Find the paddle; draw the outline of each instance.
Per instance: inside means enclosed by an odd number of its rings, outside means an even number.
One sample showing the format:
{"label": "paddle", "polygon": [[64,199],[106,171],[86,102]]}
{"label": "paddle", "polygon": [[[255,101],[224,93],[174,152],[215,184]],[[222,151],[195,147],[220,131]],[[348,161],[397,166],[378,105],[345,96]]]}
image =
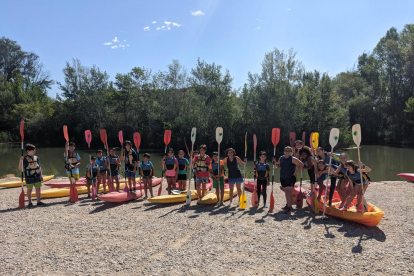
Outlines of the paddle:
{"label": "paddle", "polygon": [[[258,206],[258,198],[257,194],[256,179],[256,173],[254,173],[254,190],[252,194],[252,199],[251,199],[253,208],[257,208]],[[254,163],[256,166],[256,157],[257,139],[256,134],[253,135],[254,153]]]}
{"label": "paddle", "polygon": [[306,132],[303,132],[302,135],[302,146],[305,146]]}
{"label": "paddle", "polygon": [[[279,142],[280,138],[280,129],[278,128],[273,128],[272,131],[272,142],[274,146],[274,152],[273,156],[275,159],[276,147]],[[274,171],[275,167],[273,163],[272,183],[272,190],[270,198],[270,205],[269,210],[272,211],[274,210],[274,202],[273,190],[274,176]]]}
{"label": "paddle", "polygon": [[[92,140],[91,132],[90,130],[86,130],[85,133],[85,137],[87,144],[88,142],[89,154],[89,166],[91,178],[93,178],[93,169],[91,165],[91,157],[90,148],[91,138]],[[96,194],[95,182],[94,184],[92,181],[92,200],[95,200]]]}
{"label": "paddle", "polygon": [[[69,145],[67,148],[67,159],[68,165],[70,169],[71,176],[70,181],[71,185],[70,190],[70,201],[73,203],[78,201],[78,194],[77,190],[74,186],[72,180],[73,182],[73,175],[70,161],[69,154]],[[63,127],[64,136],[67,142],[69,142],[69,138],[67,126],[65,124]]]}
{"label": "paddle", "polygon": [[[360,153],[361,133],[361,129],[360,124],[354,124],[352,128],[352,134],[354,142],[357,146],[358,152],[358,160],[359,160],[358,164],[360,173],[361,185],[361,194],[363,207],[365,212],[369,211],[368,210],[368,205],[364,197],[364,182],[363,178],[362,169],[359,165],[359,161],[360,163],[361,161],[360,157]],[[358,210],[358,205],[357,208]]]}
{"label": "paddle", "polygon": [[331,157],[329,162],[328,173],[326,179],[325,195],[324,200],[324,207],[322,219],[323,218],[325,217],[326,204],[327,200],[327,192],[328,184],[330,177],[329,178],[331,165],[332,164],[333,154],[333,150],[336,145],[337,145],[339,137],[339,129],[337,128],[332,128],[330,132],[330,135],[329,142],[331,146]]}
{"label": "paddle", "polygon": [[[189,205],[191,204],[191,193],[190,188],[191,178],[193,163],[193,157],[192,155],[195,141],[196,137],[196,129],[197,128],[193,127],[191,133],[192,149],[190,157],[190,172],[189,183],[188,183],[186,199],[186,204]],[[187,148],[187,152],[188,150],[188,148],[186,143],[185,143]]]}
{"label": "paddle", "polygon": [[[315,152],[315,156],[318,147],[319,139],[319,133],[315,132],[313,133],[312,134],[312,147]],[[313,194],[314,200],[313,200],[315,205],[314,208],[314,210],[315,214],[319,214],[319,202],[316,195],[316,171],[315,174],[315,189],[314,187],[315,192]]]}
{"label": "paddle", "polygon": [[106,129],[101,129],[100,132],[101,141],[102,141],[107,152],[107,156],[106,161],[108,162],[108,166],[107,168],[109,171],[110,176],[109,181],[108,187],[110,192],[113,192],[114,189],[112,181],[111,170],[110,165],[109,152],[109,148],[107,144],[107,134]]}
{"label": "paddle", "polygon": [[[217,197],[219,198],[219,196],[221,200],[220,202],[224,201],[223,200],[223,198],[221,198],[220,187],[220,143],[222,142],[223,136],[223,131],[222,127],[217,127],[216,130],[216,140],[218,144],[218,174],[219,178],[218,183],[218,193]],[[230,198],[230,203],[232,200],[232,198]]]}
{"label": "paddle", "polygon": [[289,135],[289,140],[290,144],[293,149],[295,148],[296,134],[295,132],[290,132]]}
{"label": "paddle", "polygon": [[[126,160],[126,156],[124,148],[123,139],[123,131],[121,130],[120,132],[119,130],[118,137],[121,144],[121,155],[123,158],[123,160],[121,162],[121,168],[123,168],[124,174],[125,183],[124,192],[127,192],[132,191],[132,187],[131,183],[130,184],[128,180],[126,177],[126,172],[125,168]],[[123,161],[123,165],[122,163]],[[130,185],[131,187],[129,187]]]}
{"label": "paddle", "polygon": [[[23,165],[23,161],[22,159],[21,169],[22,167],[21,174],[21,185],[22,189],[21,193],[19,197],[19,208],[22,209],[26,206],[24,204],[25,198],[23,186],[23,169],[24,171]],[[20,123],[20,127],[21,143],[21,154],[22,158],[24,156],[23,151],[24,132],[24,121],[23,119]]]}
{"label": "paddle", "polygon": [[[137,160],[139,163],[139,150],[141,142],[141,138],[140,133],[136,132],[135,132],[133,136],[134,144],[137,150]],[[143,181],[140,181],[140,191],[142,195],[142,191]],[[139,172],[139,167],[138,170]]]}
{"label": "paddle", "polygon": [[[167,147],[171,140],[171,130],[165,130],[164,135],[165,151],[165,156],[166,154]],[[158,192],[158,196],[160,196],[162,191],[162,185],[161,183]],[[165,162],[164,160],[162,171],[162,179],[165,169]],[[168,187],[168,181],[167,183],[167,189]]]}
{"label": "paddle", "polygon": [[[303,173],[303,169],[301,170],[300,187],[299,192],[297,196],[297,200],[296,205],[298,207],[302,207],[303,205],[303,195],[301,191],[302,185]],[[302,149],[305,146],[306,132],[303,132],[302,135]]]}
{"label": "paddle", "polygon": [[[245,188],[246,170],[246,166],[244,163],[244,177],[243,186],[243,190],[242,194],[240,198],[239,206],[241,209],[245,209],[247,204],[247,197],[245,193]],[[245,158],[247,158],[247,133],[246,131],[245,138]]]}

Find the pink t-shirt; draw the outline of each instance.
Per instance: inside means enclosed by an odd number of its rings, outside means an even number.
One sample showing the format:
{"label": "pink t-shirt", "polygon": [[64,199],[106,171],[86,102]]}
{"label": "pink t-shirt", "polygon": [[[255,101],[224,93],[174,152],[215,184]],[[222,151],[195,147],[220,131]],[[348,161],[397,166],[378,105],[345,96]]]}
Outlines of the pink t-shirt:
{"label": "pink t-shirt", "polygon": [[[206,178],[204,177],[209,177],[208,165],[209,166],[211,162],[211,160],[209,156],[207,156],[207,159],[206,157],[205,162],[207,170],[205,171],[197,171],[196,175],[197,177],[201,177]],[[197,162],[199,161],[198,157],[200,156],[198,155],[196,155],[193,160],[195,161],[193,162]]]}

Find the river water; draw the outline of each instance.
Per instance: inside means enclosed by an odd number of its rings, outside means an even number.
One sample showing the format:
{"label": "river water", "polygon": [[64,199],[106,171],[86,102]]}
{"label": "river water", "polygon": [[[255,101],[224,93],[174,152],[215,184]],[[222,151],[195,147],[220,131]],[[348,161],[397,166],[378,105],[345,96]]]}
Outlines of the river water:
{"label": "river water", "polygon": [[[364,146],[360,149],[362,162],[369,166],[373,170],[369,175],[372,181],[396,181],[403,180],[395,175],[399,173],[414,173],[414,166],[411,157],[414,156],[414,149],[406,148],[399,148],[384,146]],[[63,153],[65,148],[38,148],[36,154],[38,155],[44,175],[48,175],[53,174],[60,177],[65,176],[64,161]],[[9,174],[13,174],[19,177],[21,173],[18,170],[18,164],[21,151],[18,144],[0,144],[0,177]],[[150,152],[151,156],[151,160],[154,165],[156,176],[161,176],[161,159],[163,155],[162,150],[159,152]],[[80,172],[81,176],[85,175],[86,167],[89,160],[89,153],[88,149],[75,149],[81,157],[81,161]],[[351,149],[335,150],[336,153],[346,153],[350,159],[357,160],[358,158],[357,149]],[[250,158],[246,169],[248,178],[252,178],[252,173],[253,158]],[[279,170],[275,169],[275,181],[279,181]],[[309,179],[307,173],[303,173],[304,179]],[[91,151],[92,156],[96,156],[95,149]],[[143,151],[140,151],[140,160],[142,160]],[[121,154],[118,149],[117,154]]]}

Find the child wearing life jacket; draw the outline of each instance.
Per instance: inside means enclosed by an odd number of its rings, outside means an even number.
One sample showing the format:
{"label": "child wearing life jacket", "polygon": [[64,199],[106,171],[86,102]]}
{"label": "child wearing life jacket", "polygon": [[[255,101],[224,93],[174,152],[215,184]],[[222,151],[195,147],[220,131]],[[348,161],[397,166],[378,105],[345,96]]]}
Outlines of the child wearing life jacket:
{"label": "child wearing life jacket", "polygon": [[[349,197],[352,193],[352,189],[345,190],[348,183],[347,173],[346,162],[348,161],[348,157],[345,153],[341,153],[339,157],[341,163],[338,167],[334,172],[334,174],[338,176],[339,180],[336,189],[340,198],[343,203],[344,199]],[[331,197],[331,192],[330,194],[330,199]]]}
{"label": "child wearing life jacket", "polygon": [[171,194],[171,191],[175,189],[177,179],[178,175],[178,169],[179,165],[177,160],[174,155],[174,150],[170,147],[167,152],[169,156],[164,156],[161,163],[161,167],[163,167],[163,169],[165,164],[165,171],[165,172],[167,180],[167,186],[168,194]]}
{"label": "child wearing life jacket", "polygon": [[[317,157],[319,160],[323,160],[326,164],[327,165],[331,164],[331,168],[329,178],[330,176],[330,191],[332,191],[332,195],[335,189],[337,180],[337,175],[336,177],[333,173],[337,168],[338,163],[330,154],[326,153],[324,149],[322,147],[318,147],[317,150]],[[332,196],[330,196],[330,202],[332,197]]]}
{"label": "child wearing life jacket", "polygon": [[152,178],[155,174],[155,170],[153,165],[151,161],[149,161],[150,157],[150,153],[145,153],[143,156],[143,162],[140,163],[139,166],[141,173],[141,178],[143,181],[145,193],[145,195],[144,199],[148,198],[147,191],[149,189],[151,197],[153,197],[152,184]]}
{"label": "child wearing life jacket", "polygon": [[[223,205],[224,191],[225,180],[224,179],[224,164],[222,160],[219,161],[218,156],[218,152],[213,152],[212,155],[213,160],[209,166],[211,177],[213,180],[213,188],[216,188],[217,202],[218,207]],[[220,171],[220,178],[219,175],[219,169]],[[218,185],[220,185],[220,188],[219,187]]]}
{"label": "child wearing life jacket", "polygon": [[99,167],[99,170],[97,176],[97,188],[98,186],[99,188],[102,181],[103,188],[103,192],[106,193],[107,170],[106,161],[106,156],[103,156],[103,154],[102,150],[99,150],[95,153],[97,154],[96,163]]}
{"label": "child wearing life jacket", "polygon": [[197,191],[199,199],[200,199],[205,196],[206,192],[206,186],[209,181],[209,170],[208,168],[211,162],[211,158],[207,155],[206,156],[207,146],[204,144],[199,146],[199,154],[194,156],[193,163],[194,167],[195,165],[197,169],[196,177],[196,181]]}
{"label": "child wearing life jacket", "polygon": [[184,191],[186,190],[187,170],[187,166],[189,165],[189,161],[188,159],[184,157],[185,153],[183,150],[179,150],[178,155],[177,162],[178,160],[178,170],[179,168],[177,180],[179,185],[179,189],[180,191]]}
{"label": "child wearing life jacket", "polygon": [[132,192],[132,191],[136,192],[136,172],[138,164],[138,156],[135,150],[132,149],[132,143],[128,140],[127,139],[124,143],[124,151],[121,152],[121,156],[120,159],[122,162],[125,158],[125,171],[126,177],[128,180],[129,191]]}
{"label": "child wearing life jacket", "polygon": [[[311,191],[313,191],[313,185],[315,185],[315,176],[314,165],[312,161],[313,160],[310,147],[304,146],[299,150],[299,154],[300,158],[299,159],[304,165],[303,169],[307,170],[310,180],[311,187]],[[310,196],[313,194],[311,193],[310,193],[306,196]]]}
{"label": "child wearing life jacket", "polygon": [[33,207],[32,200],[32,190],[35,186],[37,202],[37,205],[42,206],[40,205],[45,205],[40,199],[40,191],[42,184],[42,171],[40,165],[39,157],[35,155],[36,151],[36,147],[31,144],[26,144],[25,147],[27,154],[26,156],[22,156],[19,163],[18,168],[21,172],[23,167],[24,170],[25,180],[26,181],[27,195],[29,203],[28,203],[27,207]]}
{"label": "child wearing life jacket", "polygon": [[75,152],[75,150],[76,146],[74,142],[68,143],[70,142],[66,142],[65,147],[65,151],[64,155],[66,160],[66,164],[65,169],[66,167],[66,173],[71,183],[71,186],[76,187],[76,181],[79,181],[79,166],[81,165],[80,160],[81,159],[78,153]]}
{"label": "child wearing life jacket", "polygon": [[258,205],[260,202],[260,196],[262,192],[263,194],[263,207],[266,208],[269,206],[266,204],[267,196],[267,188],[270,184],[270,168],[268,164],[266,162],[267,155],[265,151],[261,151],[259,158],[259,162],[255,164],[253,169],[257,179],[257,187]]}
{"label": "child wearing life jacket", "polygon": [[[352,202],[353,198],[357,195],[357,203],[356,207],[358,212],[363,212],[364,210],[362,206],[362,185],[363,183],[364,194],[370,182],[370,179],[366,173],[371,172],[371,169],[367,166],[360,162],[357,164],[362,168],[361,171],[353,160],[349,160],[345,163],[348,170],[346,175],[349,181],[349,185],[348,189],[353,190],[353,193],[348,198],[344,198],[345,204],[339,206],[340,211],[345,211],[348,209],[348,205]],[[361,172],[363,179],[361,182]]]}
{"label": "child wearing life jacket", "polygon": [[116,152],[115,148],[111,148],[110,150],[110,154],[107,159],[106,161],[106,165],[108,169],[109,167],[110,182],[112,187],[114,187],[113,182],[115,181],[117,186],[115,190],[119,192],[120,185],[119,180],[118,174],[119,176],[119,168],[121,165],[119,158],[116,154]]}
{"label": "child wearing life jacket", "polygon": [[321,199],[322,194],[325,190],[326,186],[325,187],[324,182],[326,179],[328,171],[328,167],[325,162],[326,161],[320,160],[316,162],[314,162],[314,163],[316,175],[316,183],[318,184],[319,188],[318,196],[317,197],[318,201],[322,200]]}
{"label": "child wearing life jacket", "polygon": [[88,194],[87,198],[91,198],[90,192],[91,190],[91,185],[94,185],[97,192],[99,191],[99,187],[100,186],[96,185],[96,178],[98,174],[99,170],[99,166],[96,163],[96,157],[92,156],[94,157],[91,157],[91,162],[86,167],[86,174],[87,186]]}

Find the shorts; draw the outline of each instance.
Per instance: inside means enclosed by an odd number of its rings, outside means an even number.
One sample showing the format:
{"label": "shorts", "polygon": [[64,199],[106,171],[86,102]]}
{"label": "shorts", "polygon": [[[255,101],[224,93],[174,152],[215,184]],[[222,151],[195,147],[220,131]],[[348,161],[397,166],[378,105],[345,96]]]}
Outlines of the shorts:
{"label": "shorts", "polygon": [[113,176],[111,177],[115,176],[118,176],[119,174],[119,170],[112,170],[111,169],[110,174],[108,170],[108,175]]}
{"label": "shorts", "polygon": [[166,176],[167,179],[175,179],[176,176]]}
{"label": "shorts", "polygon": [[[220,180],[220,187],[223,188],[224,188],[225,183],[224,178],[225,177],[221,177]],[[213,180],[213,188],[218,188],[218,182],[214,177]]]}
{"label": "shorts", "polygon": [[296,181],[296,177],[294,176],[289,177],[291,178],[284,179],[280,179],[280,180],[282,187],[293,187]]}
{"label": "shorts", "polygon": [[106,176],[107,171],[105,170],[101,170],[103,171],[99,171],[98,175],[102,177],[105,176]]}
{"label": "shorts", "polygon": [[37,183],[27,184],[26,185],[27,190],[28,189],[32,189],[34,185],[35,188],[36,187],[41,187],[42,185],[42,183],[40,182],[35,182]]}
{"label": "shorts", "polygon": [[182,180],[187,180],[187,174],[178,174],[177,181]]}
{"label": "shorts", "polygon": [[[79,181],[79,174],[72,174],[73,175],[73,179],[76,181]],[[70,174],[66,175],[68,176],[70,182],[71,178],[71,174]]]}
{"label": "shorts", "polygon": [[87,178],[87,185],[91,185],[92,183],[96,183],[96,178],[91,179]]}
{"label": "shorts", "polygon": [[134,172],[130,171],[125,171],[126,175],[126,177],[131,177],[135,178],[136,174]]}
{"label": "shorts", "polygon": [[233,185],[237,183],[238,184],[244,183],[243,182],[243,178],[241,177],[237,177],[239,178],[228,178],[228,183],[229,185]]}
{"label": "shorts", "polygon": [[145,180],[152,179],[152,175],[148,175],[150,176],[141,176],[141,179],[143,180],[147,179]]}
{"label": "shorts", "polygon": [[209,178],[207,177],[196,177],[196,183],[207,184],[209,182]]}

